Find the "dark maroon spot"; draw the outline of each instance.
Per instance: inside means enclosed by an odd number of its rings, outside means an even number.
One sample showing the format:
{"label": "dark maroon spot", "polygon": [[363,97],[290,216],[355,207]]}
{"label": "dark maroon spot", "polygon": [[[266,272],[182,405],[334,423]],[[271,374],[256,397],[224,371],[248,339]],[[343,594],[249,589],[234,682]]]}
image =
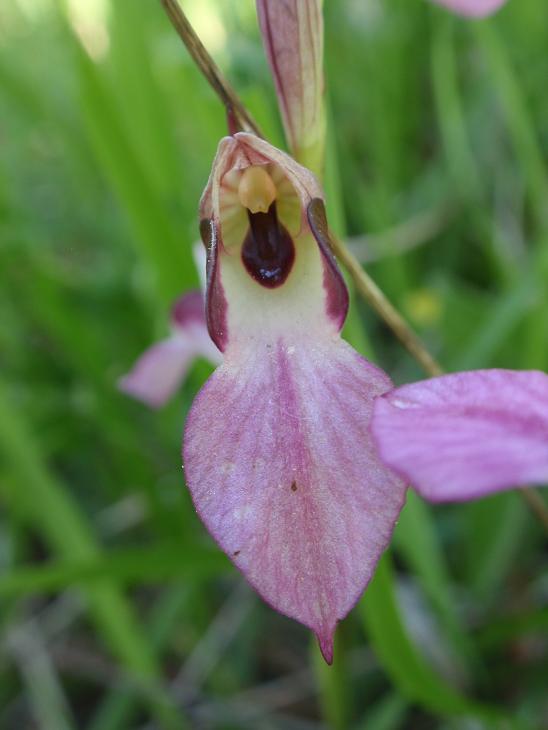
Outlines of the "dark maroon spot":
{"label": "dark maroon spot", "polygon": [[296,482],[297,481],[293,481],[291,485],[291,490],[294,492],[296,492],[298,488]]}
{"label": "dark maroon spot", "polygon": [[237,550],[233,552],[233,556],[237,556],[239,555],[241,551],[239,550]]}
{"label": "dark maroon spot", "polygon": [[200,221],[199,229],[200,227],[200,234],[202,242],[207,250],[211,245],[213,236],[213,232],[212,219],[205,218]]}
{"label": "dark maroon spot", "polygon": [[268,288],[276,288],[285,282],[291,270],[295,256],[295,247],[290,234],[278,220],[275,201],[270,207],[267,213],[252,213],[248,211],[248,215],[250,226],[242,247],[242,260],[249,274],[259,283]]}

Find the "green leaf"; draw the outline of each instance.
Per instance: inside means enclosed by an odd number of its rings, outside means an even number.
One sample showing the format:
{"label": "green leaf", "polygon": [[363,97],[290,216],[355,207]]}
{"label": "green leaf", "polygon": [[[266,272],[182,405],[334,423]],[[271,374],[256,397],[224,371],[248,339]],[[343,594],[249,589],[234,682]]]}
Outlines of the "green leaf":
{"label": "green leaf", "polygon": [[88,560],[66,560],[49,562],[39,566],[21,567],[0,577],[0,596],[10,597],[57,592],[76,585],[88,588],[107,577],[118,585],[130,586],[134,584],[161,583],[167,580],[184,578],[188,580],[207,579],[212,576],[222,574],[229,566],[228,561],[220,551],[214,548],[204,550],[195,545],[171,544],[155,545],[146,549],[141,548],[112,550]]}
{"label": "green leaf", "polygon": [[394,684],[409,701],[420,705],[434,713],[444,715],[464,715],[476,717],[486,720],[500,720],[501,714],[494,709],[469,700],[457,690],[443,680],[428,664],[423,656],[419,653],[408,635],[401,617],[394,587],[393,573],[389,555],[385,554],[379,563],[375,576],[358,606],[374,651],[380,663]]}
{"label": "green leaf", "polygon": [[197,279],[192,262],[189,242],[184,242],[172,223],[165,204],[160,200],[127,136],[106,85],[93,63],[79,46],[75,44],[81,89],[82,105],[90,139],[96,155],[126,214],[134,236],[145,262],[151,266],[156,276],[157,292],[163,301],[169,303],[182,291],[196,285]]}
{"label": "green leaf", "polygon": [[[94,538],[92,529],[68,492],[48,470],[32,433],[16,408],[12,406],[3,386],[0,382],[0,450],[16,477],[20,488],[12,492],[13,483],[6,482],[0,483],[0,489],[8,491],[8,497],[17,501],[53,552],[67,560],[90,561],[100,555],[100,549]],[[144,696],[155,715],[166,728],[171,726],[169,719],[169,701],[159,688],[160,671],[151,648],[147,642],[131,606],[114,582],[105,577],[88,586],[85,593],[90,613],[105,643],[137,683],[148,689]]]}
{"label": "green leaf", "polygon": [[408,704],[402,696],[396,692],[390,692],[369,709],[364,720],[356,726],[356,730],[396,730],[401,727],[408,709]]}
{"label": "green leaf", "polygon": [[456,607],[456,603],[451,584],[451,578],[445,561],[441,544],[437,534],[431,508],[413,491],[409,490],[406,503],[398,521],[394,536],[396,546],[399,552],[417,578],[436,614],[442,628],[450,642],[455,656],[459,657],[464,666],[473,659],[476,664],[479,658],[462,625]]}

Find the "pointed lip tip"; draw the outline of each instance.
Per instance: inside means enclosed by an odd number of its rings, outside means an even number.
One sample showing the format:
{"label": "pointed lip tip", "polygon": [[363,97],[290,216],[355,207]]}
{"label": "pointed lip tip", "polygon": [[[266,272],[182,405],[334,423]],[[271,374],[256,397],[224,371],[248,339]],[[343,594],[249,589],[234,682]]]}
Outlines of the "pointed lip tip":
{"label": "pointed lip tip", "polygon": [[332,632],[331,632],[328,637],[316,633],[316,636],[321,654],[327,665],[331,666],[333,664],[334,652],[334,636]]}

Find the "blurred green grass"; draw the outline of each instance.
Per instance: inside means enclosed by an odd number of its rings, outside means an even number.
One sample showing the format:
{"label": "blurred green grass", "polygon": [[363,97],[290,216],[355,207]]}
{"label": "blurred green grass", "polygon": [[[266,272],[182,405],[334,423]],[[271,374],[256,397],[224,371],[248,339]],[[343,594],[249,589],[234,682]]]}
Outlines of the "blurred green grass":
{"label": "blurred green grass", "polygon": [[[174,402],[156,414],[118,394],[115,381],[151,341],[165,332],[169,302],[198,281],[189,253],[197,234],[196,206],[219,138],[225,133],[223,110],[191,63],[155,0],[8,0],[0,6],[0,350],[2,365],[0,395],[0,728],[257,728],[538,728],[548,725],[545,689],[548,678],[546,543],[542,532],[514,492],[465,506],[434,509],[411,497],[397,529],[393,548],[360,605],[340,628],[334,668],[323,667],[304,630],[259,604],[213,545],[195,515],[180,472],[180,443],[185,414],[208,369],[200,362]],[[362,234],[379,234],[382,249],[368,269],[449,370],[471,367],[547,368],[548,200],[548,54],[548,6],[541,0],[514,0],[492,21],[466,25],[421,0],[326,0],[326,61],[331,124],[327,186],[332,225],[363,247]],[[273,142],[283,144],[272,87],[257,32],[253,1],[185,0],[184,6],[209,47]],[[347,335],[402,383],[421,374],[367,307],[355,300]],[[421,214],[447,210],[438,229],[402,254],[389,230]]]}

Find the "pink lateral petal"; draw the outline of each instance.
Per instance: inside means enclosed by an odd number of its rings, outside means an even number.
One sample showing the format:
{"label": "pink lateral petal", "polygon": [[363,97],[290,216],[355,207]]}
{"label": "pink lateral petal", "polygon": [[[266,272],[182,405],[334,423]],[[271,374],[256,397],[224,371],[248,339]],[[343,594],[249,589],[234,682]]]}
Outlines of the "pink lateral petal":
{"label": "pink lateral petal", "polygon": [[218,230],[212,220],[202,219],[200,226],[201,233],[207,252],[206,281],[206,318],[209,335],[221,352],[225,351],[228,339],[228,333],[227,314],[228,306],[220,275]]}
{"label": "pink lateral petal", "polygon": [[316,633],[325,660],[331,662],[334,627],[356,603],[371,577],[379,558],[388,544],[405,497],[405,483],[380,463],[368,429],[374,397],[390,389],[390,379],[335,336],[288,345],[281,338],[275,345],[264,344],[230,352],[194,401],[186,426],[183,452],[187,480],[197,511],[215,539],[266,602],[284,614],[303,623]]}
{"label": "pink lateral petal", "polygon": [[195,346],[184,337],[174,335],[169,338],[154,344],[142,354],[128,374],[120,378],[118,382],[119,389],[127,394],[153,408],[158,408],[165,404],[178,388],[196,355]]}
{"label": "pink lateral petal", "polygon": [[165,404],[180,386],[193,362],[198,357],[202,357],[217,366],[221,361],[221,355],[209,335],[206,323],[204,297],[200,291],[194,290],[185,293],[177,299],[172,308],[171,315],[172,336],[155,344],[146,350],[137,361],[129,373],[119,379],[118,386],[120,390],[153,408],[158,408]]}
{"label": "pink lateral petal", "polygon": [[420,494],[431,501],[457,501],[475,498],[497,491],[524,485],[548,483],[548,375],[537,371],[485,370],[453,374],[401,387],[376,400],[372,425],[372,431],[383,461],[411,482]]}
{"label": "pink lateral petal", "polygon": [[435,2],[458,14],[468,17],[482,18],[494,13],[503,5],[505,4],[506,0],[432,0]]}
{"label": "pink lateral petal", "polygon": [[184,330],[195,325],[206,327],[205,308],[205,303],[204,296],[200,290],[191,290],[178,298],[172,306],[171,315],[171,322],[174,327]]}
{"label": "pink lateral petal", "polygon": [[326,298],[326,310],[328,315],[337,325],[339,332],[342,328],[348,312],[349,302],[348,290],[338,266],[331,247],[325,208],[323,201],[316,197],[309,204],[307,210],[307,218],[311,230],[320,250],[324,265],[323,282]]}
{"label": "pink lateral petal", "polygon": [[[198,290],[192,290],[181,296],[172,307],[171,318],[171,323],[175,333],[179,335],[179,339],[185,342],[185,350],[189,348],[193,357],[201,357],[214,365],[218,365],[222,360],[221,353],[210,337],[206,317],[206,305],[203,293]],[[205,270],[206,259],[204,250],[203,264]]]}

